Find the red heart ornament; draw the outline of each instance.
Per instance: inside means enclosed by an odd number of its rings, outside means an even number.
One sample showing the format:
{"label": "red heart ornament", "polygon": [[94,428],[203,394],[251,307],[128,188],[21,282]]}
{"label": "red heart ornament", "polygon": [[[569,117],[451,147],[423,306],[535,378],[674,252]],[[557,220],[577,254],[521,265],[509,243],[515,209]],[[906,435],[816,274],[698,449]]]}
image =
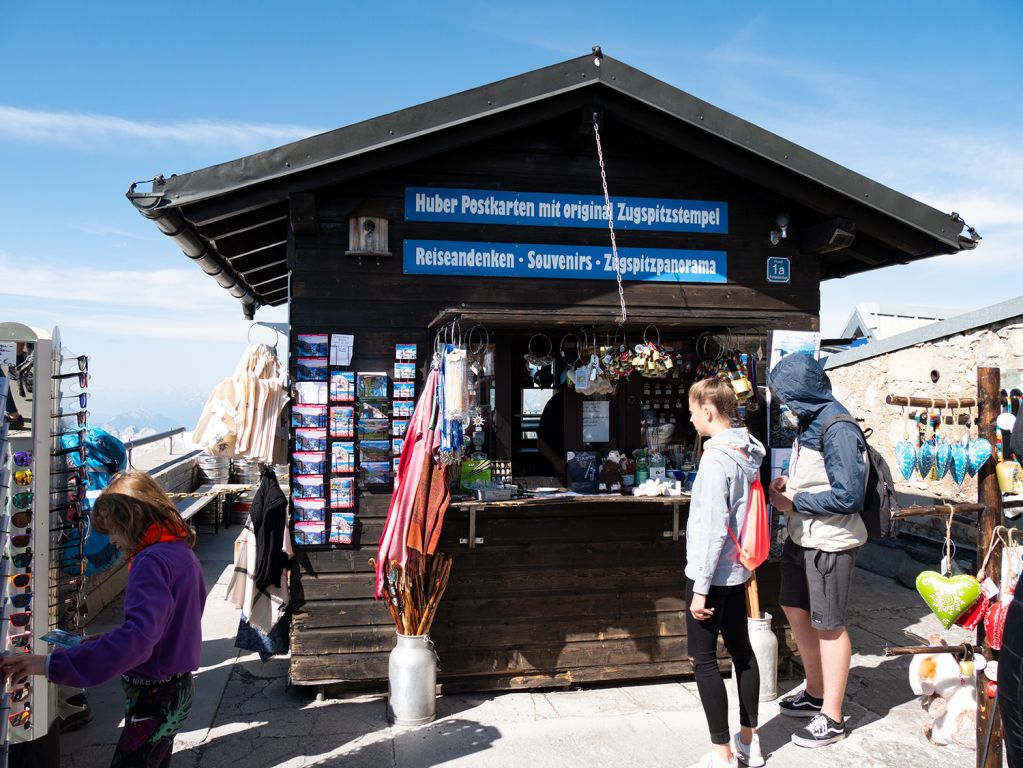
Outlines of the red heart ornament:
{"label": "red heart ornament", "polygon": [[985,637],[987,642],[990,647],[996,650],[1000,649],[1002,645],[1005,620],[1009,608],[1009,604],[999,601],[990,605],[984,620]]}
{"label": "red heart ornament", "polygon": [[968,630],[975,630],[988,613],[990,604],[990,600],[986,595],[982,593],[978,600],[957,619],[955,624]]}
{"label": "red heart ornament", "polygon": [[997,683],[994,681],[987,681],[985,689],[987,697],[990,699],[996,698],[997,694]]}

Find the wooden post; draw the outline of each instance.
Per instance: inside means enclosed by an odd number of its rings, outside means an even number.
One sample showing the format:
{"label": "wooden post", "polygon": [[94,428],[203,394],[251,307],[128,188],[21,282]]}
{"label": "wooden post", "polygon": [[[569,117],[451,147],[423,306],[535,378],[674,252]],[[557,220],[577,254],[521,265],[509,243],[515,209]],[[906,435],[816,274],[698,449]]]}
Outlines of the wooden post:
{"label": "wooden post", "polygon": [[[991,722],[997,717],[994,699],[987,698],[986,689],[987,679],[978,671],[976,684],[978,705],[976,725],[977,742],[976,761],[977,768],[1002,768],[1002,730],[1000,722]],[[978,501],[986,507],[978,516],[977,559],[976,568],[980,565],[994,534],[995,527],[1003,523],[1001,495],[996,476],[994,459],[990,458],[979,471],[978,478]],[[978,367],[979,436],[990,441],[991,445],[995,446],[995,423],[1000,411],[1000,369]],[[990,648],[985,639],[983,623],[977,629],[977,640],[986,659],[997,659],[997,652]],[[996,584],[1000,584],[1001,557],[992,557],[988,564],[987,573]],[[990,729],[990,748],[984,750]]]}

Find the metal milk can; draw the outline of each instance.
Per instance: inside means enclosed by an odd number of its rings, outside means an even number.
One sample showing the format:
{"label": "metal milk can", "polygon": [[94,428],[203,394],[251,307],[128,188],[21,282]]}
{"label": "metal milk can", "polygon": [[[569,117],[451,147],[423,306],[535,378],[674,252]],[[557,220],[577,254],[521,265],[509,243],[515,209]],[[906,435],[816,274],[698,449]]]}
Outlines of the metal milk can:
{"label": "metal milk can", "polygon": [[395,724],[405,726],[421,725],[435,720],[436,709],[436,691],[437,657],[432,642],[427,635],[408,636],[396,632],[396,644],[389,655],[388,672],[389,687],[388,698],[388,715]]}

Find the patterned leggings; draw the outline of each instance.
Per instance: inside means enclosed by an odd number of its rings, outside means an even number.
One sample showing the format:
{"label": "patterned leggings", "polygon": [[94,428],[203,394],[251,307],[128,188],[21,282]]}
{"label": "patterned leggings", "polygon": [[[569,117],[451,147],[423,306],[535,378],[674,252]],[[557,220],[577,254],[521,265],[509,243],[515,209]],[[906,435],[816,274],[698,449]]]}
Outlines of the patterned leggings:
{"label": "patterned leggings", "polygon": [[166,768],[170,763],[175,735],[180,731],[191,709],[193,685],[192,675],[188,673],[166,682],[148,685],[137,685],[122,678],[122,683],[126,696],[125,725],[114,753],[111,768]]}

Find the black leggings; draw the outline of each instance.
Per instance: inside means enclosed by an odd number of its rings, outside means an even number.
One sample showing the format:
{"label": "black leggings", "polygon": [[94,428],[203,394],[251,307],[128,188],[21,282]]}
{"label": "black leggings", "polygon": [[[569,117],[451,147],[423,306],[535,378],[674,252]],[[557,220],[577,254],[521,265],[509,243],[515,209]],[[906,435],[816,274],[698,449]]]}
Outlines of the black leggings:
{"label": "black leggings", "polygon": [[[746,727],[757,728],[760,680],[758,666],[749,640],[744,585],[731,586],[712,586],[706,599],[706,607],[715,609],[713,616],[705,621],[697,621],[687,609],[686,616],[688,652],[693,661],[696,680],[700,697],[707,718],[712,744],[728,744],[731,736],[728,723],[728,704],[725,684],[717,663],[717,640],[720,632],[733,663],[738,684],[740,715],[740,724]],[[688,607],[693,595],[693,580],[687,580],[686,601]]]}
{"label": "black leggings", "polygon": [[999,658],[997,696],[1003,730],[1003,735],[1008,767],[1013,768],[1023,767],[1023,603],[1019,590],[1023,588],[1023,583],[1018,588],[1007,614],[1003,635],[1004,639]]}

